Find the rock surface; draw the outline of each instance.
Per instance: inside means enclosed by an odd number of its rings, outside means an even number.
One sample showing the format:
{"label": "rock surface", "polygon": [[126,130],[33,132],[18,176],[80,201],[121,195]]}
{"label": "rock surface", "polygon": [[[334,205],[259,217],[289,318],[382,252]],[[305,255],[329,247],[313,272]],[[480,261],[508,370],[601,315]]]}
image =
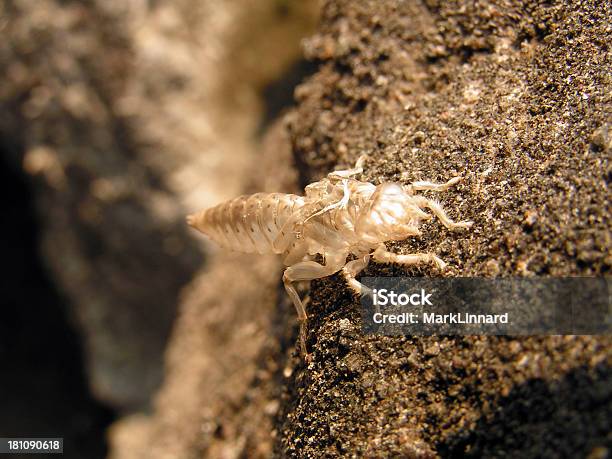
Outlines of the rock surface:
{"label": "rock surface", "polygon": [[[607,1],[451,1],[337,0],[324,3],[318,31],[303,44],[306,55],[319,69],[295,91],[296,106],[283,121],[270,124],[259,154],[254,133],[274,116],[266,113],[259,95],[296,57],[295,43],[316,17],[311,2],[192,2],[187,0],[150,2],[25,0],[0,3],[0,31],[11,39],[0,42],[0,71],[7,77],[0,89],[0,135],[8,160],[31,176],[44,235],[42,245],[47,264],[69,304],[85,343],[90,385],[98,398],[125,412],[146,406],[164,376],[150,413],[125,417],[110,430],[111,458],[214,457],[605,457],[610,454],[612,341],[609,336],[366,338],[361,332],[358,301],[338,275],[311,283],[307,345],[314,359],[308,366],[295,353],[295,314],[280,285],[280,260],[227,254],[205,246],[183,226],[184,214],[244,192],[296,190],[334,169],[349,166],[363,153],[369,155],[362,178],[372,182],[465,179],[439,198],[452,217],[476,222],[469,232],[451,233],[434,220],[423,226],[423,236],[391,245],[398,253],[435,252],[450,266],[443,273],[425,265],[411,269],[372,264],[365,274],[422,276],[609,276],[612,263],[609,196],[612,105],[611,4]],[[164,366],[161,356],[178,310]]]}
{"label": "rock surface", "polygon": [[[361,152],[370,155],[363,177],[374,182],[428,180],[443,181],[460,174],[466,180],[439,198],[452,217],[475,221],[472,230],[453,234],[434,221],[424,227],[423,236],[393,245],[399,253],[436,252],[451,267],[442,274],[427,266],[411,269],[377,265],[365,271],[371,275],[516,276],[576,276],[609,275],[611,265],[609,131],[612,112],[610,34],[610,5],[597,2],[450,2],[327,2],[319,32],[306,43],[307,56],[323,61],[319,72],[297,90],[298,107],[290,121],[291,141],[307,182],[320,177],[335,165],[350,166]],[[300,367],[286,386],[278,427],[277,455],[284,457],[504,457],[597,457],[610,449],[611,344],[610,337],[439,337],[417,338],[362,337],[358,305],[339,275],[313,282],[309,342],[315,360],[308,368]]]}
{"label": "rock surface", "polygon": [[260,93],[299,58],[298,40],[312,25],[317,11],[312,2],[283,5],[273,1],[263,2],[169,1],[149,2],[109,0],[86,2],[65,2],[57,0],[24,0],[16,2],[0,1],[0,29],[7,40],[0,41],[0,71],[5,77],[0,88],[0,143],[12,167],[31,176],[42,233],[42,250],[46,265],[69,303],[70,314],[84,341],[90,387],[97,398],[123,412],[146,408],[163,378],[163,354],[177,311],[179,292],[203,265],[205,246],[184,224],[186,214],[240,194],[254,157],[254,138],[265,109]]}
{"label": "rock surface", "polygon": [[[434,221],[425,226],[423,236],[393,245],[400,252],[432,251],[440,255],[450,266],[443,274],[426,266],[405,270],[395,266],[370,265],[368,275],[525,276],[608,275],[610,268],[610,211],[606,188],[609,180],[610,56],[605,37],[609,35],[610,12],[594,2],[562,3],[479,2],[477,6],[461,2],[326,2],[318,33],[305,43],[306,56],[319,62],[319,71],[296,90],[297,108],[285,119],[303,186],[337,167],[349,167],[362,152],[369,156],[363,177],[376,183],[383,181],[445,180],[459,174],[466,180],[440,198],[453,217],[475,221],[471,231],[453,234]],[[312,282],[308,345],[314,360],[308,367],[292,353],[292,341],[278,331],[279,317],[292,320],[282,293],[278,310],[257,299],[261,313],[251,319],[257,335],[249,341],[249,354],[258,357],[243,364],[241,383],[229,376],[238,364],[230,363],[225,376],[214,383],[225,361],[236,362],[234,345],[244,334],[228,337],[199,354],[222,356],[220,361],[200,366],[174,358],[169,369],[169,377],[193,370],[214,377],[197,376],[186,386],[177,379],[162,389],[154,417],[117,427],[117,440],[141,429],[153,448],[146,450],[163,457],[170,445],[190,444],[179,451],[187,457],[384,457],[603,457],[610,451],[611,343],[610,337],[440,337],[418,338],[365,337],[361,334],[359,305],[339,275]],[[191,333],[218,340],[218,334],[187,329],[187,317],[176,332],[170,355],[175,355]],[[259,266],[247,272],[228,257],[214,269],[229,269],[244,281],[247,292]],[[199,395],[180,397],[181,387],[193,387],[200,381]],[[243,300],[232,295],[224,307],[233,312]],[[269,277],[256,299],[275,283]],[[123,450],[121,441],[115,443],[118,458]],[[198,308],[189,300],[188,315]],[[146,451],[134,444],[131,454]],[[191,431],[188,441],[179,435]],[[194,422],[203,429],[195,434]]]}

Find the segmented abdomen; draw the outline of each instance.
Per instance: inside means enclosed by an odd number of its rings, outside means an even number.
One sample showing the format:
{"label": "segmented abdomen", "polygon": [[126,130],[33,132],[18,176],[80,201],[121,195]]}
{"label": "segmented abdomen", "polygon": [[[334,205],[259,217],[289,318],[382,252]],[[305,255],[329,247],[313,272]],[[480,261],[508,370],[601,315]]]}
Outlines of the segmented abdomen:
{"label": "segmented abdomen", "polygon": [[303,197],[291,194],[275,193],[259,193],[251,195],[245,195],[223,203],[194,215],[190,215],[187,219],[188,224],[208,235],[213,241],[226,248],[242,252],[274,253],[272,244],[291,215],[305,205],[305,201]]}

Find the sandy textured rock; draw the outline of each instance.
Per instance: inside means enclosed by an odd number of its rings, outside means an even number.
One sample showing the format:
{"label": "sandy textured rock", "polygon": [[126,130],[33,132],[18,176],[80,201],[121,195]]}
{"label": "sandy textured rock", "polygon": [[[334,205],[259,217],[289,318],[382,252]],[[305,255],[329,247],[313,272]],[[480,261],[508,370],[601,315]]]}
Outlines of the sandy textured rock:
{"label": "sandy textured rock", "polygon": [[[466,180],[440,198],[453,217],[476,221],[470,232],[450,233],[434,221],[425,226],[423,237],[392,245],[400,252],[433,251],[450,264],[444,274],[425,266],[407,270],[391,266],[371,265],[366,274],[456,276],[606,275],[610,268],[610,211],[607,196],[610,109],[609,52],[605,43],[610,13],[590,3],[540,5],[484,2],[473,8],[462,3],[370,2],[327,2],[318,33],[305,43],[306,56],[319,62],[319,71],[296,90],[297,108],[286,118],[291,144],[304,185],[333,169],[350,165],[362,152],[370,155],[363,178],[374,181],[430,179],[442,181],[460,173]],[[271,305],[274,269],[262,277],[263,263],[219,254],[213,271],[202,277],[185,298],[183,315],[172,339],[167,378],[151,418],[126,420],[113,430],[115,457],[182,455],[186,457],[269,457],[273,446],[276,457],[506,457],[600,457],[610,450],[610,337],[463,337],[395,338],[362,336],[358,302],[339,275],[312,282],[308,345],[314,360],[308,367],[294,355],[295,329],[290,339],[292,312],[281,292],[277,309]],[[241,284],[258,310],[247,313],[254,330],[244,351],[244,323],[238,318],[235,333],[228,331],[226,319],[245,303],[241,292],[231,292],[220,310],[212,306],[217,290],[205,284],[219,284],[226,268]]]}
{"label": "sandy textured rock", "polygon": [[[305,44],[308,56],[322,60],[320,71],[297,90],[299,106],[289,123],[294,151],[301,164],[305,182],[321,176],[336,164],[346,166],[364,152],[370,156],[363,177],[372,181],[444,180],[459,174],[466,180],[440,198],[452,216],[476,222],[468,233],[451,233],[435,222],[425,226],[423,236],[393,245],[398,252],[437,252],[451,267],[441,274],[425,266],[407,270],[391,266],[370,266],[369,275],[544,276],[609,275],[611,265],[608,128],[612,116],[609,2],[447,2],[327,2],[320,31]],[[602,454],[610,448],[611,342],[609,337],[451,337],[411,338],[364,337],[361,333],[358,304],[339,276],[313,282],[309,341],[315,360],[308,368],[300,367],[286,387],[278,427],[277,455],[285,457],[444,457],[471,456],[572,457]]]}

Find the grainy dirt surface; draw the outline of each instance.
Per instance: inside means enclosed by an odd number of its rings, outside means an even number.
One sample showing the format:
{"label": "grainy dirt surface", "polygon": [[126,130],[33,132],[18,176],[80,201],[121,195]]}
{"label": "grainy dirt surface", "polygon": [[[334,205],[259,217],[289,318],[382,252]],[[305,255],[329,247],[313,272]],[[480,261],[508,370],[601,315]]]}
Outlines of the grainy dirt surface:
{"label": "grainy dirt surface", "polygon": [[[612,262],[609,201],[611,97],[610,2],[360,2],[338,1],[325,4],[320,32],[305,44],[308,56],[321,60],[320,72],[296,90],[299,106],[290,119],[291,140],[306,182],[321,176],[335,165],[348,166],[363,152],[369,155],[363,178],[373,181],[445,180],[459,174],[466,180],[440,198],[452,217],[475,221],[473,229],[463,233],[451,233],[435,222],[425,225],[423,237],[393,245],[398,252],[435,252],[451,266],[443,274],[425,266],[408,270],[390,266],[371,266],[366,275],[518,276],[574,276],[609,275]],[[313,282],[308,343],[315,361],[294,371],[284,393],[276,453],[284,457],[603,457],[610,453],[611,400],[611,341],[609,337],[450,337],[412,338],[362,337],[358,304],[339,276]]]}

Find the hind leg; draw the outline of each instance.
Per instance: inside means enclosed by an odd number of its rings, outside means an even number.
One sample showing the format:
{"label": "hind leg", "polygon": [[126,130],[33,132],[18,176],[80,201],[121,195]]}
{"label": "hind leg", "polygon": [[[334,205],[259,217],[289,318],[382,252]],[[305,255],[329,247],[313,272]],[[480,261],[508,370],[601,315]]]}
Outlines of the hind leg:
{"label": "hind leg", "polygon": [[362,270],[366,268],[370,260],[370,255],[365,256],[349,262],[343,267],[342,271],[345,278],[350,287],[359,295],[370,295],[372,294],[371,290],[356,279],[356,277]]}
{"label": "hind leg", "polygon": [[313,261],[303,261],[290,266],[284,271],[283,278],[284,286],[296,309],[300,326],[300,344],[303,355],[308,359],[309,358],[306,346],[306,325],[307,315],[303,304],[293,284],[298,281],[308,281],[328,276],[340,270],[346,260],[346,254],[341,254],[327,258],[327,265],[322,265]]}

